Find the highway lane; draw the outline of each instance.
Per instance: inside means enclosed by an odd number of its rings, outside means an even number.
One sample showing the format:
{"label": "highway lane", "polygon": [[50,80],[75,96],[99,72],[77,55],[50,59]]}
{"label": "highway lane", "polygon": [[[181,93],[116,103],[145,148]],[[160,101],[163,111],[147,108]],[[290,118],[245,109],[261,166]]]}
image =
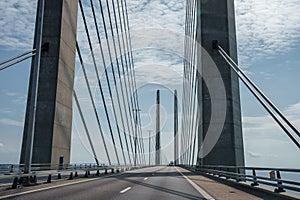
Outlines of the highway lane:
{"label": "highway lane", "polygon": [[[61,186],[54,186],[55,188],[48,189],[40,191],[32,191],[30,193],[12,197],[9,199],[28,199],[32,200],[39,199],[103,199],[140,199],[144,200],[151,199],[204,199],[197,189],[190,184],[177,170],[176,167],[166,167],[162,166],[160,167],[156,167],[140,169],[119,174],[112,175],[107,177],[102,177],[95,180],[69,185]],[[78,179],[79,182],[85,179]],[[49,187],[53,187],[51,184]]]}

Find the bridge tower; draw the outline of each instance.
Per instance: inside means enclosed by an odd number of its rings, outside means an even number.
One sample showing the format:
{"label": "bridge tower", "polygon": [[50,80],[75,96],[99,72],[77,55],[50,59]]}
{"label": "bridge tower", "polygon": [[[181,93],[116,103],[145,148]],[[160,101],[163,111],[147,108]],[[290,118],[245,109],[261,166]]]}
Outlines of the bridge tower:
{"label": "bridge tower", "polygon": [[[76,41],[78,0],[45,0],[43,17],[42,40],[43,51],[41,55],[37,94],[37,98],[34,128],[34,137],[32,153],[32,163],[56,164],[64,162],[69,164],[70,158],[71,135],[72,121],[72,99],[74,80],[74,72],[76,49],[75,50]],[[33,64],[32,66],[30,79],[26,112],[26,116],[24,129],[20,163],[25,163],[25,153],[29,147],[26,143],[28,135],[28,127],[30,122],[29,117],[35,110],[30,107],[33,80]],[[35,39],[37,36],[37,29],[35,33]]]}
{"label": "bridge tower", "polygon": [[177,90],[174,90],[174,165],[178,165],[178,158],[179,160],[178,153],[178,137],[179,139],[178,134],[178,103],[177,94]]}
{"label": "bridge tower", "polygon": [[[220,138],[210,153],[202,159],[198,157],[197,162],[198,165],[221,165],[244,166],[244,154],[242,133],[241,120],[240,95],[239,90],[239,82],[238,77],[223,59],[216,49],[213,48],[212,43],[213,40],[217,40],[219,45],[237,62],[237,51],[236,36],[235,19],[234,0],[209,0],[207,1],[197,1],[200,2],[197,9],[198,14],[197,27],[198,34],[197,40],[208,53],[215,63],[220,72],[222,80],[225,86],[226,94],[226,102],[227,108],[225,120],[225,124],[213,124],[213,126],[223,126],[223,129]],[[201,145],[210,124],[211,110],[211,100],[209,92],[206,86],[208,82],[216,88],[213,89],[217,90],[221,88],[214,83],[216,78],[210,74],[210,66],[203,57],[203,53],[202,51],[201,63],[202,73],[207,79],[200,81],[200,83],[202,90],[200,93],[198,98],[201,112],[199,126],[199,150]],[[217,102],[222,100],[215,99],[214,101]]]}
{"label": "bridge tower", "polygon": [[161,163],[161,158],[160,141],[160,110],[160,90],[157,90],[156,97],[156,133],[155,153],[155,163],[156,165],[160,165]]}

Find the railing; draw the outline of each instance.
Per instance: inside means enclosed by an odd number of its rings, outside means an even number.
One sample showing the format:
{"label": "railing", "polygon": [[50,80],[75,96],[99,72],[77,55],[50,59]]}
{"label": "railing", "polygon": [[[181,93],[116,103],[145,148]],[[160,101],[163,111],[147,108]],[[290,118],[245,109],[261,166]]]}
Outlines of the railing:
{"label": "railing", "polygon": [[[32,164],[31,166],[33,174],[34,172],[52,170],[64,171],[77,170],[90,170],[107,169],[128,168],[126,167],[134,168],[134,166],[113,165],[109,165],[102,163],[98,165],[94,163],[76,163],[72,164]],[[23,174],[24,170],[24,164],[0,164],[0,174],[4,175],[4,174],[8,175],[15,174]],[[139,165],[135,167],[142,167],[142,165]]]}
{"label": "railing", "polygon": [[100,174],[117,173],[140,168],[147,167],[142,165],[136,166],[110,165],[102,164],[98,165],[94,163],[85,163],[81,164],[31,164],[31,173],[24,173],[24,164],[0,164],[0,185],[4,187],[15,189],[20,185],[24,185],[28,186],[31,185],[35,185],[39,182],[40,183],[51,183],[52,179],[59,180],[59,179],[66,180],[71,180],[77,177],[88,177],[94,173],[94,176],[100,176]]}
{"label": "railing", "polygon": [[[35,171],[55,170],[69,170],[84,169],[82,170],[88,169],[92,169],[109,168],[116,167],[114,166],[108,166],[105,164],[101,164],[97,165],[94,163],[84,163],[80,164],[33,164],[31,165],[33,173]],[[24,164],[0,164],[0,174],[4,174],[19,173],[17,174],[23,173],[24,168]]]}
{"label": "railing", "polygon": [[[251,183],[250,185],[254,187],[260,184],[268,186],[274,187],[274,192],[284,192],[288,190],[300,193],[300,169],[276,168],[251,167],[246,167],[224,166],[188,166],[187,168],[197,172],[203,173],[220,177],[224,177],[224,178],[233,180],[237,182],[243,181]],[[294,176],[295,179],[298,175],[298,180],[288,180],[282,177],[283,173],[285,175],[289,174],[290,176]]]}

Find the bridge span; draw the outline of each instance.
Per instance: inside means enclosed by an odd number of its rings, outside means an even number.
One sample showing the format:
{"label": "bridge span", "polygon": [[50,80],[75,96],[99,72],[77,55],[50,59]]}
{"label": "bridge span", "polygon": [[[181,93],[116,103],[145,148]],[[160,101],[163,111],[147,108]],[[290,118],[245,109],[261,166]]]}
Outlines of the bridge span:
{"label": "bridge span", "polygon": [[[0,169],[4,168],[4,173],[0,173],[0,199],[132,199],[153,200],[168,199],[249,200],[265,199],[269,200],[292,199],[300,199],[300,169],[251,167],[245,166],[244,139],[243,135],[240,90],[239,86],[242,82],[250,92],[281,129],[284,135],[295,148],[300,149],[300,131],[275,105],[249,77],[238,64],[235,19],[234,0],[186,0],[185,32],[179,41],[177,35],[165,30],[147,30],[134,37],[130,28],[129,11],[127,0],[38,0],[35,35],[32,49],[0,63],[0,71],[5,70],[27,59],[32,58],[25,115],[19,164],[0,164]],[[165,113],[161,106],[163,94],[157,87],[146,92],[156,91],[156,102],[153,107],[156,111],[156,120],[150,131],[144,127],[142,121],[145,117],[140,113],[142,106],[150,104],[148,98],[139,96],[139,82],[144,82],[153,66],[147,68],[145,76],[136,77],[137,65],[148,59],[148,50],[156,47],[157,43],[166,45],[159,49],[175,55],[168,56],[169,61],[175,56],[180,57],[181,75],[182,82],[170,91],[173,102],[170,116],[174,119],[174,132],[164,130],[171,125],[162,121]],[[72,156],[85,160],[92,160],[93,164],[72,165]],[[73,134],[78,126],[81,130],[79,142],[71,146]],[[154,64],[160,66],[159,56],[161,52],[152,57]],[[147,55],[141,60],[134,58],[143,51]],[[182,96],[182,106],[178,107],[178,96]],[[174,36],[171,43],[163,41]],[[177,50],[177,42],[183,49]],[[144,32],[150,35],[143,39]],[[163,148],[163,139],[168,144]],[[145,137],[145,132],[149,132],[149,137]],[[172,158],[165,156],[172,153]],[[176,82],[172,78],[169,82]],[[11,124],[17,124],[7,120]]]}
{"label": "bridge span", "polygon": [[213,200],[214,199],[246,200],[273,199],[271,200],[292,199],[297,199],[297,195],[284,195],[259,188],[253,188],[245,183],[237,184],[233,182],[225,184],[220,180],[198,174],[185,168],[173,166],[155,166],[153,167],[143,168],[117,173],[101,174],[97,176],[92,174],[88,177],[84,178],[75,178],[71,180],[66,180],[54,181],[50,184],[44,184],[40,183],[31,187],[21,187],[16,190],[2,190],[0,193],[0,199],[26,199],[30,200],[41,199],[128,199],[141,199],[145,200],[149,199],[192,199],[196,200],[203,199]]}

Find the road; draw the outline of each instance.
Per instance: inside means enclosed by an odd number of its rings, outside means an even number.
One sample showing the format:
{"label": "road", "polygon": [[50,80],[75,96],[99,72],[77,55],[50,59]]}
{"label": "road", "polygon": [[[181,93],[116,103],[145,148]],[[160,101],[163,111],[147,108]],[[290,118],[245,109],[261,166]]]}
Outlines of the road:
{"label": "road", "polygon": [[51,199],[109,199],[140,199],[144,200],[157,199],[155,200],[164,199],[198,199],[204,199],[200,193],[202,188],[198,188],[195,184],[182,175],[176,167],[171,167],[159,166],[161,167],[156,167],[140,169],[119,174],[113,174],[94,179],[78,179],[71,182],[65,182],[65,184],[57,185],[49,184],[49,186],[42,188],[33,188],[29,190],[23,191],[23,194],[18,196],[11,196],[10,199],[28,199],[32,200]]}

